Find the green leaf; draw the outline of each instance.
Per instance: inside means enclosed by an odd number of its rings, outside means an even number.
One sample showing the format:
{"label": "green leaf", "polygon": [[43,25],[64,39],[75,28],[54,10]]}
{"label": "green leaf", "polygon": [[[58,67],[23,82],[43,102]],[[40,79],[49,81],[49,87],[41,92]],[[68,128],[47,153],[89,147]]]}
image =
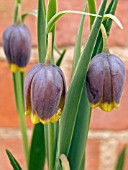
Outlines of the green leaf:
{"label": "green leaf", "polygon": [[22,19],[23,23],[24,21],[28,15],[32,15],[36,17],[38,16],[38,11],[36,10],[32,10],[27,12],[23,14],[22,15]]}
{"label": "green leaf", "polygon": [[[90,105],[87,98],[86,93],[86,91],[84,87],[82,94],[82,96],[81,98],[77,115],[75,126],[72,139],[70,150],[68,156],[68,158],[70,162],[71,169],[75,170],[79,169],[84,170],[84,164],[82,161],[85,150],[85,146],[88,134],[89,125],[91,112],[90,111]],[[78,56],[80,57],[81,47],[81,41],[80,41],[82,37],[82,29],[84,22],[84,17],[82,16],[78,32],[78,37],[76,41],[75,48],[76,48],[74,54],[74,60],[76,60],[76,64],[74,66],[74,70],[79,59]],[[85,10],[86,8],[86,4],[84,9]],[[85,158],[84,161],[85,163]],[[86,121],[83,121],[84,120]]]}
{"label": "green leaf", "polygon": [[[56,14],[57,7],[56,0],[49,0],[48,3],[47,19],[47,24],[51,18]],[[52,62],[54,65],[54,56],[53,52],[54,46],[55,30],[56,26],[55,28],[55,23],[51,30],[52,34]]]}
{"label": "green leaf", "polygon": [[50,32],[57,20],[61,18],[63,15],[71,13],[75,14],[79,14],[83,15],[81,14],[92,16],[102,17],[99,15],[97,15],[84,12],[72,10],[63,10],[65,11],[61,11],[57,13],[52,17],[48,23],[47,28],[47,32]]}
{"label": "green leaf", "polygon": [[45,9],[45,5],[44,0],[38,0],[38,45],[39,61],[41,63],[43,63],[45,59],[46,53],[46,22]]}
{"label": "green leaf", "polygon": [[11,153],[7,148],[6,151],[6,152],[10,161],[11,164],[14,170],[22,170],[22,169],[19,164]]}
{"label": "green leaf", "polygon": [[119,156],[118,159],[115,170],[123,170],[125,161],[126,153],[126,147],[124,147]]}
{"label": "green leaf", "polygon": [[45,149],[44,134],[44,127],[42,123],[38,123],[40,124],[35,125],[34,129],[33,134],[31,145],[30,152],[29,167],[29,170],[40,170],[44,169],[45,159]]}
{"label": "green leaf", "polygon": [[71,169],[76,170],[80,169],[80,167],[83,157],[83,155],[85,151],[85,147],[87,140],[89,127],[91,114],[90,104],[87,97],[86,92],[86,90],[84,86],[82,94],[78,111],[75,126],[73,136],[71,144],[70,149],[68,156],[68,161],[69,159]]}
{"label": "green leaf", "polygon": [[[97,54],[102,52],[103,45],[102,36],[102,35],[100,31],[99,33],[95,47],[93,52],[92,57],[93,57]],[[111,0],[110,4],[109,4],[108,8],[107,8],[105,13],[109,13],[113,15],[115,14],[113,13],[115,13],[118,2],[118,0]],[[108,36],[109,36],[110,28],[111,30],[112,20],[111,19],[107,19],[107,20],[103,22],[105,28]]]}
{"label": "green leaf", "polygon": [[[71,144],[72,138],[73,133],[76,120],[77,114],[79,107],[80,100],[82,93],[85,80],[85,76],[87,71],[93,49],[97,38],[102,20],[102,18],[100,17],[96,17],[96,18],[89,36],[84,48],[83,52],[79,61],[73,77],[72,80],[68,93],[66,100],[65,106],[63,112],[60,124],[59,146],[59,155],[64,154],[67,156],[69,152]],[[98,14],[102,16],[103,16],[105,9],[107,1],[108,0],[103,0]]]}
{"label": "green leaf", "polygon": [[85,170],[85,150],[83,156],[80,167],[80,170]]}
{"label": "green leaf", "polygon": [[105,14],[103,20],[106,20],[108,18],[113,19],[111,20],[115,21],[116,24],[122,29],[123,29],[123,27],[121,23],[118,18],[111,14]]}
{"label": "green leaf", "polygon": [[[72,72],[74,73],[76,66],[80,57],[81,52],[82,40],[83,31],[84,23],[85,15],[82,15],[80,23],[77,34],[75,46],[74,50],[73,65],[73,71]],[[83,12],[87,11],[86,10],[87,5],[85,2]]]}
{"label": "green leaf", "polygon": [[[87,0],[88,2],[89,12],[95,14],[96,14],[96,1],[94,0]],[[90,16],[90,30],[92,26],[95,18],[94,16]]]}
{"label": "green leaf", "polygon": [[60,53],[60,56],[56,63],[57,66],[60,66],[63,59],[65,55],[66,51],[66,49],[64,49],[62,53],[61,55]]}

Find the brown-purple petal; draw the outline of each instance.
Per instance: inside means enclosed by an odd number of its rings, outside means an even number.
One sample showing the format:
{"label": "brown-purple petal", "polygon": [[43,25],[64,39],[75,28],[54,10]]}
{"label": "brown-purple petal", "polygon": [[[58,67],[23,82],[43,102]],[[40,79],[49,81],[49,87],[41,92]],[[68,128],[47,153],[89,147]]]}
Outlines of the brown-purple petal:
{"label": "brown-purple petal", "polygon": [[26,105],[26,109],[28,109],[29,108],[31,104],[30,97],[30,93],[32,80],[36,73],[42,68],[42,64],[37,64],[33,66],[28,72],[25,78],[24,89],[24,93]]}
{"label": "brown-purple petal", "polygon": [[31,47],[31,37],[30,33],[28,29],[25,25],[16,25],[13,30],[13,34],[10,38],[10,46],[11,62],[13,64],[15,64],[20,67],[25,67],[28,63],[30,57]]}
{"label": "brown-purple petal", "polygon": [[103,62],[104,64],[104,59],[100,53],[99,55],[97,55],[91,60],[87,74],[86,80],[87,90],[88,98],[91,103],[96,104],[99,102],[102,96],[103,92],[104,75],[105,75],[104,67]]}
{"label": "brown-purple petal", "polygon": [[125,82],[126,76],[125,66],[123,62],[122,62],[120,58],[119,58],[114,55],[110,55],[108,58],[109,65],[111,73],[112,80],[113,92],[113,97],[114,101],[118,104],[120,100],[120,98],[122,94]]}
{"label": "brown-purple petal", "polygon": [[31,90],[31,94],[32,110],[35,114],[36,112],[40,119],[45,120],[50,119],[57,111],[61,96],[62,92],[63,83],[62,78],[58,71],[55,67],[51,66],[43,66],[41,70],[34,76],[32,83]]}
{"label": "brown-purple petal", "polygon": [[10,48],[10,39],[14,29],[14,25],[9,26],[6,30],[5,30],[3,34],[2,41],[3,46],[6,57],[9,64],[11,63],[11,59]]}

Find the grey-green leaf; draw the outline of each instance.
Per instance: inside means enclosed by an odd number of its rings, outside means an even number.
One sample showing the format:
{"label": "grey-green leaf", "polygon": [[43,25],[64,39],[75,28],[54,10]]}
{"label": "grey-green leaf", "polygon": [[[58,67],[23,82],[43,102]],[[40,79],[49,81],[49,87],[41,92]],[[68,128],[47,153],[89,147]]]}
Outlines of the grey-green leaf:
{"label": "grey-green leaf", "polygon": [[92,14],[84,12],[72,10],[63,10],[65,11],[61,11],[57,13],[52,17],[48,23],[47,28],[47,32],[50,32],[57,20],[61,18],[63,15],[71,13],[75,14],[79,14],[83,15],[81,14],[92,16],[102,17],[100,15]]}
{"label": "grey-green leaf", "polygon": [[39,62],[43,63],[45,59],[46,53],[46,22],[45,9],[45,5],[44,0],[38,0],[38,48],[39,58]]}
{"label": "grey-green leaf", "polygon": [[28,15],[32,15],[36,17],[38,16],[38,11],[36,10],[32,10],[27,12],[23,14],[22,15],[22,19],[23,23],[24,21]]}
{"label": "grey-green leaf", "polygon": [[40,170],[44,169],[45,159],[45,149],[44,134],[44,128],[43,124],[39,123],[40,124],[35,125],[34,129],[33,134],[31,145],[30,152],[29,167],[29,170]]}
{"label": "grey-green leaf", "polygon": [[126,156],[126,147],[124,147],[121,152],[118,158],[115,170],[123,170]]}
{"label": "grey-green leaf", "polygon": [[[74,49],[73,65],[73,69],[72,73],[74,73],[76,66],[80,57],[82,44],[82,39],[83,31],[84,23],[85,15],[82,15],[80,23],[77,34],[76,41]],[[86,10],[87,5],[85,1],[83,12],[87,11]]]}
{"label": "grey-green leaf", "polygon": [[8,157],[13,168],[13,170],[22,170],[22,169],[17,161],[8,149],[6,149],[6,154],[7,152]]}
{"label": "grey-green leaf", "polygon": [[59,58],[56,63],[57,66],[60,66],[63,59],[65,55],[66,51],[66,49],[64,49],[62,53],[61,53]]}
{"label": "grey-green leaf", "polygon": [[[91,31],[88,39],[85,45],[83,52],[79,61],[73,77],[72,80],[71,84],[69,88],[68,94],[66,100],[65,106],[63,111],[62,118],[60,124],[59,147],[60,145],[59,151],[59,155],[63,154],[68,155],[70,149],[72,138],[73,133],[77,115],[77,113],[79,106],[81,96],[84,84],[86,72],[87,72],[89,62],[90,62],[91,55],[96,41],[99,31],[102,20],[102,18],[100,17],[96,17],[96,18]],[[102,0],[102,3],[98,14],[102,16],[104,15],[105,8],[106,6],[107,0]]]}

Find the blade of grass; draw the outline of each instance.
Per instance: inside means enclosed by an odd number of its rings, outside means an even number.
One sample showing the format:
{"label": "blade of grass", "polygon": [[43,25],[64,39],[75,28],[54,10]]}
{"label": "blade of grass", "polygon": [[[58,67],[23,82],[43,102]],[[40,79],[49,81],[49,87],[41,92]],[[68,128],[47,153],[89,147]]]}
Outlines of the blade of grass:
{"label": "blade of grass", "polygon": [[22,169],[17,161],[8,149],[6,149],[6,152],[7,154],[11,164],[14,170],[22,170]]}
{"label": "blade of grass", "polygon": [[36,128],[34,128],[32,140],[31,145],[30,155],[29,162],[29,170],[40,170],[44,169],[45,159],[45,150],[44,135],[44,127],[42,123],[40,123],[36,125]]}
{"label": "blade of grass", "polygon": [[[62,118],[60,124],[59,146],[58,154],[59,156],[62,154],[68,155],[71,144],[72,138],[73,133],[76,119],[80,101],[80,99],[84,85],[85,77],[90,59],[99,31],[102,20],[102,18],[98,17],[97,17],[94,23],[88,39],[85,45],[82,55],[80,59],[73,77],[72,80],[68,93],[66,100],[65,106],[63,111]],[[103,0],[98,14],[103,16],[105,9],[107,1],[108,0]],[[74,99],[74,101],[71,100]],[[68,126],[68,130],[67,128]]]}
{"label": "blade of grass", "polygon": [[37,27],[38,33],[38,45],[39,61],[41,63],[43,63],[45,59],[46,53],[46,22],[45,9],[45,5],[44,0],[38,0],[38,29]]}
{"label": "blade of grass", "polygon": [[[47,24],[49,22],[52,17],[56,14],[57,6],[56,0],[49,0],[48,3],[47,19]],[[54,43],[55,31],[55,27],[56,29],[55,23],[54,25],[50,31],[51,33],[52,31],[52,62],[54,65],[55,60],[54,62],[54,55],[53,51],[54,47]]]}
{"label": "blade of grass", "polygon": [[99,15],[97,15],[89,13],[85,12],[87,13],[84,12],[72,10],[63,10],[65,11],[61,11],[55,14],[50,20],[47,25],[47,32],[50,32],[57,20],[60,19],[63,15],[72,13],[73,14],[78,14],[82,15],[82,14],[91,16],[95,16],[102,17]]}
{"label": "blade of grass", "polygon": [[86,90],[85,87],[84,87],[81,98],[80,105],[78,110],[77,117],[74,130],[73,136],[71,144],[70,149],[68,156],[68,161],[69,159],[71,169],[76,170],[80,169],[80,167],[83,157],[84,151],[85,153],[85,148],[87,140],[89,128],[91,113],[90,105],[86,94]]}
{"label": "blade of grass", "polygon": [[[91,13],[96,14],[96,1],[94,0],[87,0],[88,2],[88,6],[90,14]],[[92,26],[95,18],[94,16],[90,16],[90,30]]]}
{"label": "blade of grass", "polygon": [[124,169],[124,165],[126,156],[126,147],[124,147],[119,156],[117,162],[115,170],[123,170]]}
{"label": "blade of grass", "polygon": [[56,65],[59,66],[60,66],[63,59],[65,55],[66,51],[66,49],[64,49],[62,53],[61,55],[60,53],[60,58],[57,60]]}
{"label": "blade of grass", "polygon": [[[83,156],[85,152],[85,148],[88,132],[89,128],[90,116],[90,105],[87,98],[86,93],[86,91],[84,87],[82,94],[82,97],[81,97],[78,111],[76,121],[74,130],[71,145],[70,150],[68,156],[68,158],[70,162],[71,169],[75,170],[80,169],[84,169],[84,165],[82,162]],[[77,62],[78,64],[78,56],[80,56],[81,48],[81,41],[78,41],[82,39],[82,33],[84,21],[84,17],[82,16],[80,24],[78,31],[78,37],[75,45],[74,56],[74,61],[76,61],[76,63],[74,66],[73,74],[75,69],[76,67]],[[86,9],[86,5],[85,4],[84,10]],[[84,161],[85,163],[85,158]],[[83,121],[84,120],[86,121]]]}
{"label": "blade of grass", "polygon": [[[81,52],[82,40],[82,36],[84,24],[85,15],[82,15],[80,23],[77,34],[75,46],[74,50],[73,65],[73,71],[72,72],[74,73],[76,66],[80,57]],[[83,12],[85,12],[87,7],[87,5],[85,1]]]}
{"label": "blade of grass", "polygon": [[[103,44],[102,35],[100,31],[99,33],[95,47],[93,52],[92,57],[96,55],[97,54],[102,52]],[[118,2],[118,0],[111,0],[110,4],[109,4],[108,8],[107,8],[105,13],[106,13],[109,14],[107,13],[114,15],[114,13],[115,13]],[[112,20],[111,19],[107,19],[107,20],[103,22],[105,28],[108,36],[109,36],[110,31],[112,23]]]}

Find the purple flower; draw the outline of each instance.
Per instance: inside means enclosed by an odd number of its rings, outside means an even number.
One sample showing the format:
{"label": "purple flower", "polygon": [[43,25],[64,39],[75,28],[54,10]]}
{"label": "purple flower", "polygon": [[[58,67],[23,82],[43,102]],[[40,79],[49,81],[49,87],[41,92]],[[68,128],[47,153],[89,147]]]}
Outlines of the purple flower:
{"label": "purple flower", "polygon": [[27,74],[25,80],[24,90],[25,92],[26,112],[27,115],[31,115],[31,120],[33,124],[35,124],[41,122],[45,124],[49,122],[56,122],[61,116],[62,110],[64,105],[66,93],[66,86],[65,79],[63,73],[60,68],[55,65],[41,64],[37,64],[31,68]]}
{"label": "purple flower", "polygon": [[23,71],[25,70],[25,68],[29,61],[31,49],[31,36],[29,31],[26,25],[11,25],[4,31],[3,35],[3,39],[2,39],[4,51],[6,55],[7,60],[12,72]]}
{"label": "purple flower", "polygon": [[112,54],[104,52],[95,56],[91,61],[87,74],[86,80],[87,88],[87,92],[88,98],[91,104],[91,106],[92,108],[99,107],[103,110],[108,112],[112,110],[114,107],[117,108],[119,107],[119,103],[123,90],[125,82],[126,77],[126,73],[124,63],[116,56]]}

